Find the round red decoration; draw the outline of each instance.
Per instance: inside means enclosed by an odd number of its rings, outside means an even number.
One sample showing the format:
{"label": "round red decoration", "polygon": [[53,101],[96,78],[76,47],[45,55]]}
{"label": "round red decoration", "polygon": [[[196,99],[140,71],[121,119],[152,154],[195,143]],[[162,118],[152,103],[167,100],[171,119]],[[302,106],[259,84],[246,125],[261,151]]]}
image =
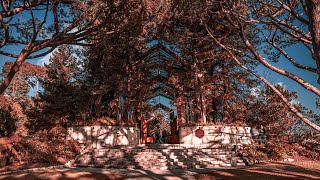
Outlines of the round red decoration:
{"label": "round red decoration", "polygon": [[204,131],[201,129],[197,129],[195,132],[195,136],[199,138],[205,137],[204,136]]}

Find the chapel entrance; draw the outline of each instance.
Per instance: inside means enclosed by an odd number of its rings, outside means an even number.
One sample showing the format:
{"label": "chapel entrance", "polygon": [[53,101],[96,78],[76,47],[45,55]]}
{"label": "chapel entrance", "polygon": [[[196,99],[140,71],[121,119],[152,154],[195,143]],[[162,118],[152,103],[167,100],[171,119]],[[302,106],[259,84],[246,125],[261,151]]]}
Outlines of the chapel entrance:
{"label": "chapel entrance", "polygon": [[[140,144],[175,144],[179,143],[178,124],[183,124],[184,114],[185,109],[184,104],[180,102],[181,94],[176,92],[176,86],[173,81],[172,77],[179,73],[182,73],[186,71],[183,67],[177,60],[177,56],[166,47],[160,43],[152,47],[141,56],[145,64],[141,64],[140,68],[149,70],[148,74],[144,80],[144,83],[149,85],[149,88],[139,90],[140,95],[137,97],[144,97],[139,99],[141,108],[139,113],[140,117],[138,122],[141,128],[140,131]],[[156,132],[161,131],[160,141]]]}
{"label": "chapel entrance", "polygon": [[178,132],[177,130],[176,119],[174,116],[174,112],[172,111],[165,111],[165,109],[159,108],[158,108],[148,116],[148,118],[143,121],[141,130],[142,134],[141,133],[142,144],[174,144],[178,143],[177,140]]}
{"label": "chapel entrance", "polygon": [[162,144],[166,143],[166,144],[170,142],[171,130],[171,124],[170,120],[169,113],[160,108],[158,109],[152,113],[152,115],[148,121],[147,124],[147,136],[153,138],[153,143],[156,144]]}

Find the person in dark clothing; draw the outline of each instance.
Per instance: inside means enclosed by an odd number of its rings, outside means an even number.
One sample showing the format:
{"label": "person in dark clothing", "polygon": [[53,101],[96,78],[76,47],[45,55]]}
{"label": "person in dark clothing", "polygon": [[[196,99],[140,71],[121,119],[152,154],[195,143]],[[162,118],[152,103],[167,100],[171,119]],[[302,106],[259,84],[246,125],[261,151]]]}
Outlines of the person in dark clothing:
{"label": "person in dark clothing", "polygon": [[258,128],[259,134],[258,136],[259,140],[259,144],[265,144],[266,138],[266,132],[263,126],[261,125],[259,129]]}
{"label": "person in dark clothing", "polygon": [[163,142],[162,135],[162,131],[158,125],[157,128],[155,132],[155,143],[158,144],[162,144]]}
{"label": "person in dark clothing", "polygon": [[254,141],[258,140],[259,136],[259,132],[257,128],[256,127],[252,127],[250,133],[251,131],[251,135],[253,139],[254,140],[256,140]]}

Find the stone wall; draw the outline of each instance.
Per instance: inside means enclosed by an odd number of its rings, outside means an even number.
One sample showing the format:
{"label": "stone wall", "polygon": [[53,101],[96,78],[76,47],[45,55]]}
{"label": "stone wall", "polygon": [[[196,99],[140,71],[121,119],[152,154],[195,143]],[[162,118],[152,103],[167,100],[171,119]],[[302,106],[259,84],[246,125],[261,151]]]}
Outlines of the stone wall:
{"label": "stone wall", "polygon": [[81,127],[72,127],[68,128],[68,139],[73,139],[78,141],[82,146],[96,148],[102,148],[103,146],[118,145],[134,145],[139,144],[139,138],[140,132],[139,128],[133,127],[108,126],[85,126]]}
{"label": "stone wall", "polygon": [[249,127],[227,126],[219,125],[215,125],[217,126],[199,126],[185,127],[181,127],[179,131],[180,143],[181,144],[251,144],[252,138],[250,132],[251,128]]}

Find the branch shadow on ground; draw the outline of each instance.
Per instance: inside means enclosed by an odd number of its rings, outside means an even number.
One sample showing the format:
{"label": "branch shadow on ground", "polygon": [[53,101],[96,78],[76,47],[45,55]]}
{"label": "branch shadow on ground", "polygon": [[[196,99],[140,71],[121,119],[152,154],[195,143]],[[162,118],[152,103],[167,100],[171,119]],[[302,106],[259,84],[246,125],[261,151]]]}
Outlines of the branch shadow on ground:
{"label": "branch shadow on ground", "polygon": [[278,179],[320,179],[320,172],[316,170],[307,169],[302,167],[290,164],[278,162],[271,163],[263,163],[255,166],[243,168],[236,169],[232,169],[220,170],[208,172],[203,172],[196,175],[196,179],[208,179],[206,178],[213,179],[244,179],[248,180],[253,179],[251,180],[257,179],[261,180]]}
{"label": "branch shadow on ground", "polygon": [[191,178],[198,179],[257,179],[267,180],[272,179],[320,179],[320,172],[313,170],[300,167],[295,165],[278,162],[266,163],[255,166],[235,169],[225,169],[207,170],[207,172],[194,170],[188,175],[190,171],[183,169],[176,169],[164,171],[161,173],[160,171],[142,170],[129,170],[125,169],[119,170],[114,170],[99,168],[87,168],[53,169],[24,173],[5,175],[0,176],[0,180],[5,179],[21,180],[24,179],[35,179],[33,180],[42,179],[67,180],[84,179],[133,179],[140,179],[144,178],[162,180],[172,177],[183,179],[187,179]]}

